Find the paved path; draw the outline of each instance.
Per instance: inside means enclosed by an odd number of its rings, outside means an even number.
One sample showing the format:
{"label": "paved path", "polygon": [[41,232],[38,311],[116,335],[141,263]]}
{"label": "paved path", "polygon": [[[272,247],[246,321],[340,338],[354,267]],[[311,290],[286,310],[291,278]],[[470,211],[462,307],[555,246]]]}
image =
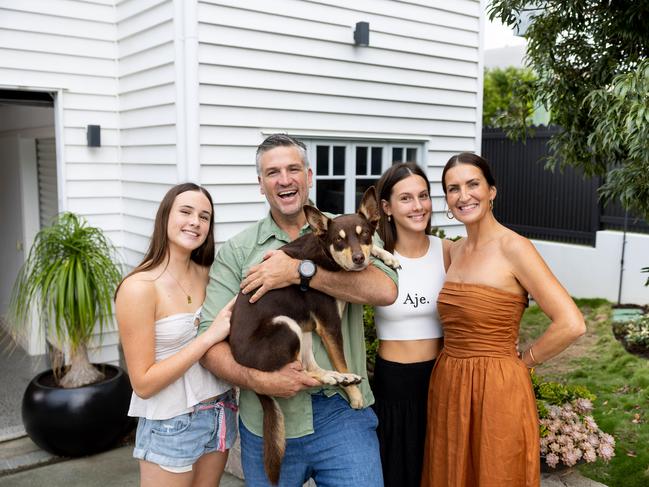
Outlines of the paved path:
{"label": "paved path", "polygon": [[[88,457],[61,461],[5,476],[0,476],[0,486],[6,487],[138,487],[139,483],[138,466],[137,461],[132,458],[132,446],[125,446],[106,452]],[[243,481],[229,474],[225,474],[220,487],[244,487]]]}
{"label": "paved path", "polygon": [[[139,478],[137,461],[132,458],[132,446],[126,446],[85,458],[65,460],[40,452],[26,437],[20,441],[13,440],[12,449],[40,458],[41,462],[49,462],[24,471],[8,475],[3,475],[0,469],[0,487],[138,487]],[[584,477],[577,472],[568,471],[564,476],[557,474],[543,474],[541,487],[607,487]],[[226,473],[221,483],[221,487],[243,487],[245,482],[234,476]],[[3,444],[0,444],[0,465],[2,462]],[[3,450],[10,450],[8,446]]]}

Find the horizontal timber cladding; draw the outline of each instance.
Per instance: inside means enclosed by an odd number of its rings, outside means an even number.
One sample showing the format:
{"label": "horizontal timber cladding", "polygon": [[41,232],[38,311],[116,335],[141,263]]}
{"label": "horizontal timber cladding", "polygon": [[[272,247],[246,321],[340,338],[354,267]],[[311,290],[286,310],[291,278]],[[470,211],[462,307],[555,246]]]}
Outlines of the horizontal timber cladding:
{"label": "horizontal timber cladding", "polygon": [[168,189],[177,182],[177,150],[176,61],[175,39],[177,34],[173,0],[128,0],[117,2],[117,41],[119,61],[120,142],[123,226],[124,234],[123,250],[128,264],[132,266],[138,264],[147,248],[153,225],[153,221],[158,204]]}
{"label": "horizontal timber cladding", "polygon": [[[274,2],[251,0],[244,3],[233,0],[201,0],[198,5],[200,133],[200,180],[211,190],[217,205],[216,241],[221,242],[242,224],[258,220],[268,209],[259,193],[254,163],[255,146],[269,133],[286,132],[308,141],[336,140],[352,142],[367,139],[386,144],[417,144],[423,148],[420,163],[426,167],[434,187],[438,187],[441,168],[452,153],[478,150],[480,142],[478,107],[481,82],[479,71],[480,45],[480,2],[456,2],[341,0],[310,1],[284,0]],[[370,22],[370,47],[355,46],[353,40],[354,25],[360,21]],[[437,197],[435,222],[450,227],[458,223],[443,218],[444,201]],[[237,204],[247,203],[247,211],[237,212]]]}

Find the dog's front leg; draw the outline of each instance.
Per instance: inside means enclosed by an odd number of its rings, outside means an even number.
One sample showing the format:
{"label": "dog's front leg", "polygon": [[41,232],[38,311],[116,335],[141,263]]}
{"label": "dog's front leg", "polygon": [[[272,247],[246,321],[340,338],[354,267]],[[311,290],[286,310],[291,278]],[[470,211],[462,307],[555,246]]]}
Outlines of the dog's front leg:
{"label": "dog's front leg", "polygon": [[337,382],[344,387],[349,397],[351,407],[355,409],[359,409],[363,407],[363,399],[360,390],[356,384],[362,382],[362,377],[355,374],[349,373],[343,351],[342,337],[338,333],[338,336],[331,333],[318,321],[316,321],[316,332],[320,337],[326,349],[332,364],[336,371],[325,371],[326,374],[336,378],[341,377],[345,380]]}
{"label": "dog's front leg", "polygon": [[360,383],[363,378],[355,374],[347,373],[342,373],[337,371],[322,369],[317,363],[313,354],[312,341],[312,336],[311,332],[303,332],[302,339],[301,360],[305,371],[310,375],[324,384],[333,385],[341,385],[345,386]]}
{"label": "dog's front leg", "polygon": [[401,267],[399,262],[394,255],[380,247],[373,245],[371,250],[371,254],[385,263],[385,264],[394,269],[400,269]]}

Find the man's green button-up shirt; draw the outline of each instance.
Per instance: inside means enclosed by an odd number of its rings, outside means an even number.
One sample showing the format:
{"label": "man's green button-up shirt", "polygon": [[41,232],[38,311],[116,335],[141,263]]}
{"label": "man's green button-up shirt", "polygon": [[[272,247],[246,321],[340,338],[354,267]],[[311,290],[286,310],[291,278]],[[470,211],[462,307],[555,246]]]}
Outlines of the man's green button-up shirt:
{"label": "man's green button-up shirt", "polygon": [[[200,328],[201,332],[209,326],[218,312],[240,291],[240,283],[245,277],[249,268],[261,262],[264,254],[269,250],[279,248],[290,241],[289,237],[274,221],[270,214],[266,217],[229,240],[220,248],[210,271],[210,281],[207,289]],[[374,399],[367,380],[365,343],[362,316],[362,306],[357,304],[347,304],[342,320],[342,330],[345,356],[349,371],[365,377],[360,386],[366,408],[373,403]],[[348,398],[341,387],[325,386],[302,391],[290,398],[276,398],[284,414],[286,434],[287,438],[294,438],[313,433],[313,421],[311,399],[311,393],[322,391],[329,396],[338,393]],[[257,396],[253,391],[241,389],[239,409],[241,418],[246,428],[258,436],[262,436],[263,412]],[[324,369],[333,369],[328,356],[319,336],[313,333],[313,351],[316,362]],[[373,264],[397,282],[396,272],[384,265],[381,261],[372,259]],[[301,229],[300,236],[310,231],[310,226],[306,225]]]}

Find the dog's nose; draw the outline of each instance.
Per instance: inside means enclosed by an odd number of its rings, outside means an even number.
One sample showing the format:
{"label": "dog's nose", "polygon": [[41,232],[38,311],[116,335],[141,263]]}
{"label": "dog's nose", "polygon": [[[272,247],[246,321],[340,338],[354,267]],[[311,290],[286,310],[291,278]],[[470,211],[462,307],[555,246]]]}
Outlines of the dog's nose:
{"label": "dog's nose", "polygon": [[352,259],[354,263],[354,264],[359,265],[364,263],[365,259],[365,257],[363,253],[361,252],[357,252],[352,255]]}

